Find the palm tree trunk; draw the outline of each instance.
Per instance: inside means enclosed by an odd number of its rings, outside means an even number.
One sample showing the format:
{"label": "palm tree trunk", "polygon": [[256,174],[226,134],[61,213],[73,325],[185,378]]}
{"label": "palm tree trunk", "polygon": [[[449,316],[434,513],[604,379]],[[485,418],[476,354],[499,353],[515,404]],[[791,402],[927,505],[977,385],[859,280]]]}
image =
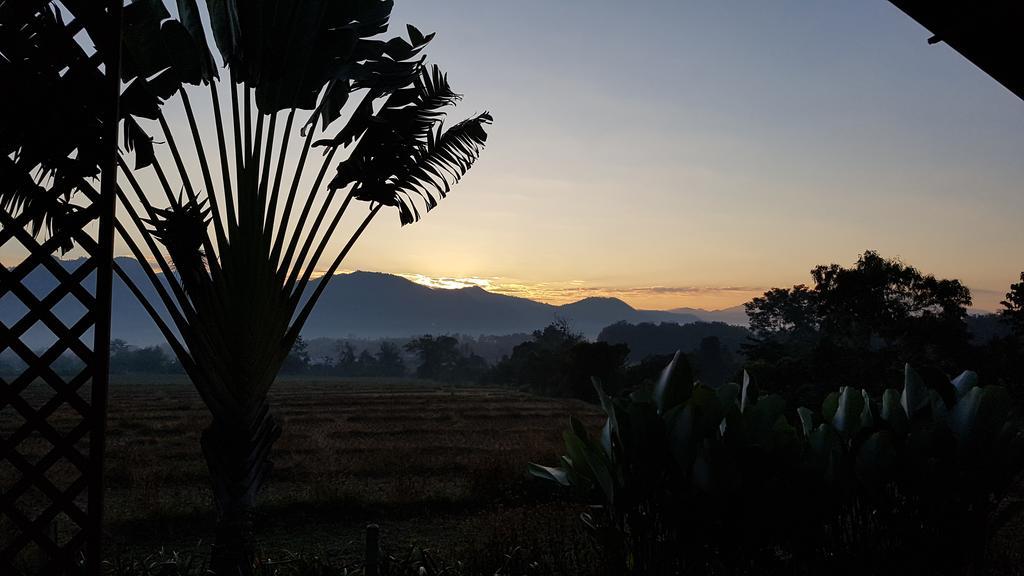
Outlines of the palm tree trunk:
{"label": "palm tree trunk", "polygon": [[253,574],[255,557],[255,536],[254,523],[256,496],[269,475],[272,465],[268,458],[271,447],[280,434],[280,428],[269,413],[265,399],[253,413],[253,417],[240,420],[231,420],[215,417],[213,422],[202,434],[201,443],[210,474],[217,513],[216,536],[211,555],[210,569],[219,576],[247,576]]}

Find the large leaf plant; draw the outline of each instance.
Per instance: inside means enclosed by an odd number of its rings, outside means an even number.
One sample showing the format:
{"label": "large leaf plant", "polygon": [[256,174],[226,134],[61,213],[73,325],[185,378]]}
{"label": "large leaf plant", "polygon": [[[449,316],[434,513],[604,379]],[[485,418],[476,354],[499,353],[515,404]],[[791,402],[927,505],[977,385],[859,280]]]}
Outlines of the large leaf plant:
{"label": "large leaf plant", "polygon": [[531,475],[582,494],[592,505],[581,519],[609,555],[609,572],[643,575],[691,573],[712,574],[965,574],[978,567],[993,533],[1019,510],[1008,497],[1024,469],[1024,431],[1011,413],[1006,389],[981,385],[972,371],[950,380],[938,373],[918,372],[907,365],[902,389],[887,389],[879,399],[848,386],[829,394],[819,412],[801,406],[791,413],[780,396],[758,394],[750,378],[715,388],[694,381],[679,352],[650,389],[639,389],[621,397],[609,397],[596,385],[606,421],[597,435],[575,418],[564,433],[565,453],[558,466],[529,465]]}
{"label": "large leaf plant", "polygon": [[[281,429],[270,414],[267,395],[280,367],[328,283],[363,232],[383,208],[395,208],[403,225],[415,222],[442,199],[480,157],[491,116],[485,112],[443,129],[444,111],[459,99],[438,67],[426,64],[422,51],[433,38],[408,25],[407,36],[384,39],[393,5],[392,0],[176,0],[170,8],[161,0],[135,0],[125,5],[122,32],[121,154],[116,227],[120,240],[143,268],[153,291],[144,291],[116,261],[115,272],[148,310],[213,416],[202,436],[202,449],[209,467],[218,517],[211,567],[219,574],[250,574],[255,550],[253,522],[256,496],[271,470],[269,452]],[[78,0],[57,2],[0,2],[5,22],[26,21],[29,27],[4,26],[0,35],[0,74],[19,85],[17,112],[4,105],[1,167],[0,206],[17,216],[31,210],[35,234],[74,224],[71,217],[99,195],[94,183],[98,162],[89,143],[101,126],[91,108],[103,45],[87,46],[74,36],[84,29],[90,38],[103,38],[113,23],[85,15]],[[366,205],[351,234],[340,236],[344,214]],[[167,111],[172,103],[184,114],[180,123]]]}

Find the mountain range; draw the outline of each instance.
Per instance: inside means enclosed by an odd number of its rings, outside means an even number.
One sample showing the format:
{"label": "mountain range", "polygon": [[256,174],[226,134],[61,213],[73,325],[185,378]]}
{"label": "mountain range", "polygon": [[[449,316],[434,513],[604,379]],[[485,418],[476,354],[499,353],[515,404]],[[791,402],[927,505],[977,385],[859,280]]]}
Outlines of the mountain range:
{"label": "mountain range", "polygon": [[738,326],[748,326],[748,319],[744,305],[738,305],[718,310],[708,310],[697,308],[689,308],[685,307],[670,309],[669,312],[680,314],[688,314],[698,317],[701,321],[708,322],[721,322],[727,324]]}
{"label": "mountain range", "polygon": [[[376,338],[436,334],[495,335],[532,332],[558,319],[568,320],[574,329],[593,339],[603,328],[616,322],[665,322],[685,324],[702,320],[745,324],[745,317],[740,319],[735,308],[711,312],[698,309],[680,309],[668,311],[639,310],[616,298],[593,297],[560,306],[490,292],[478,287],[455,289],[435,289],[418,284],[399,276],[375,272],[354,272],[335,276],[303,330],[303,338],[340,337]],[[164,341],[159,331],[125,285],[115,276],[113,295],[112,336],[136,345],[152,345]],[[56,286],[56,279],[40,266],[26,278],[25,284],[37,297],[42,298]],[[0,320],[9,327],[23,315],[26,309],[12,293],[0,296]],[[53,307],[54,314],[66,323],[75,322],[84,312],[82,305],[70,295]],[[147,296],[153,296],[153,290],[138,262],[130,258],[117,258],[118,262]],[[23,335],[23,340],[32,348],[45,346],[52,338],[48,330],[38,325]],[[77,268],[81,260],[70,260],[60,262],[68,271]],[[90,275],[86,285],[93,283]]]}

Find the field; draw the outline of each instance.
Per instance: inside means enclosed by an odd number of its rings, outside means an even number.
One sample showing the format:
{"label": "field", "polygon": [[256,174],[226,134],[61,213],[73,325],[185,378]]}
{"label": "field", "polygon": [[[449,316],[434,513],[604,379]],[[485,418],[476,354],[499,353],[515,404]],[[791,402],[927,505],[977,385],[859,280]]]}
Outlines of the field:
{"label": "field", "polygon": [[[571,412],[595,428],[602,420],[596,408],[578,401],[543,398],[504,389],[442,386],[412,381],[282,379],[271,393],[273,409],[284,430],[272,453],[275,470],[261,497],[258,531],[264,556],[279,558],[293,552],[326,558],[336,565],[359,562],[365,524],[379,523],[384,550],[399,556],[412,546],[424,547],[443,558],[480,562],[481,573],[492,573],[507,553],[541,561],[541,573],[584,574],[596,572],[597,553],[581,531],[576,516],[585,507],[529,479],[524,472],[529,461],[553,462],[562,449],[561,433]],[[117,377],[111,388],[106,473],[107,480],[106,529],[111,558],[142,558],[161,550],[200,551],[211,540],[214,517],[206,469],[199,448],[199,434],[210,418],[194,390],[182,377]],[[1020,515],[996,534],[990,554],[993,574],[1020,574],[1023,524]],[[57,487],[65,488],[77,477],[71,465],[57,465],[46,475]],[[47,442],[31,437],[19,444],[17,450],[33,463],[42,455]],[[63,408],[51,422],[63,434],[74,427],[73,411]],[[18,420],[9,407],[0,412],[0,432],[5,438]],[[17,473],[7,462],[0,462],[0,487],[12,486]],[[26,396],[37,407],[50,397],[42,386]],[[32,491],[19,500],[26,512],[42,500]],[[60,516],[52,527],[59,538],[66,538],[68,519]],[[7,529],[0,523],[0,540]]]}
{"label": "field", "polygon": [[[524,472],[529,461],[552,462],[561,452],[561,435],[570,412],[597,426],[601,419],[593,407],[578,401],[542,398],[503,389],[434,386],[420,382],[351,381],[283,379],[271,392],[272,407],[284,430],[272,454],[275,470],[261,497],[259,534],[267,555],[291,551],[319,554],[343,561],[358,557],[363,526],[371,522],[380,524],[383,545],[395,553],[414,545],[428,547],[449,558],[503,554],[520,546],[570,571],[592,561],[592,552],[574,521],[580,506],[554,498],[547,487],[531,482]],[[213,512],[205,465],[199,449],[199,435],[209,418],[200,399],[184,378],[139,376],[115,378],[111,388],[106,473],[107,481],[106,524],[109,541],[118,555],[143,556],[160,549],[192,550],[212,537]],[[60,487],[73,479],[71,467],[54,469],[48,476]],[[29,438],[18,449],[31,458],[46,442]],[[68,409],[55,422],[57,430],[70,430],[73,413]],[[9,486],[11,470],[5,470],[0,485]],[[4,429],[15,421],[4,412]]]}

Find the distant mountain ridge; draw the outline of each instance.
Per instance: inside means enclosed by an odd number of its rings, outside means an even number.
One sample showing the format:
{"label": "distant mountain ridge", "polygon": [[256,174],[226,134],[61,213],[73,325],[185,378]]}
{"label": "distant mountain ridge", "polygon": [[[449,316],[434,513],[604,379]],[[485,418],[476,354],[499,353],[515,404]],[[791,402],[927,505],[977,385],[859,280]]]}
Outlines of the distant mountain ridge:
{"label": "distant mountain ridge", "polygon": [[670,309],[669,312],[684,314],[691,314],[706,322],[722,322],[730,325],[747,327],[749,323],[745,308],[743,304],[718,310],[707,310],[695,308],[686,308],[686,307]]}
{"label": "distant mountain ridge", "polygon": [[[428,334],[464,334],[468,335],[528,333],[559,319],[567,320],[577,330],[593,339],[605,327],[618,322],[665,322],[685,324],[702,320],[693,312],[637,310],[617,298],[594,297],[559,306],[542,303],[524,298],[492,293],[477,287],[448,290],[427,287],[398,276],[376,272],[354,272],[338,275],[332,280],[303,330],[306,339],[322,337],[340,338],[353,336],[363,338],[400,337]],[[139,345],[150,345],[164,342],[161,334],[126,286],[115,276],[113,295],[112,336]],[[26,278],[27,287],[38,297],[45,296],[55,285],[54,277],[40,267]],[[26,310],[11,293],[0,299],[0,320],[10,327]],[[145,294],[152,295],[153,290],[141,266],[133,258],[116,259]],[[83,312],[82,306],[68,297],[53,308],[56,316],[67,322],[76,321]],[[30,347],[44,346],[52,337],[46,329],[37,326],[26,333],[25,340]],[[62,261],[68,270],[76,268],[81,261]],[[86,282],[94,282],[91,275]]]}

